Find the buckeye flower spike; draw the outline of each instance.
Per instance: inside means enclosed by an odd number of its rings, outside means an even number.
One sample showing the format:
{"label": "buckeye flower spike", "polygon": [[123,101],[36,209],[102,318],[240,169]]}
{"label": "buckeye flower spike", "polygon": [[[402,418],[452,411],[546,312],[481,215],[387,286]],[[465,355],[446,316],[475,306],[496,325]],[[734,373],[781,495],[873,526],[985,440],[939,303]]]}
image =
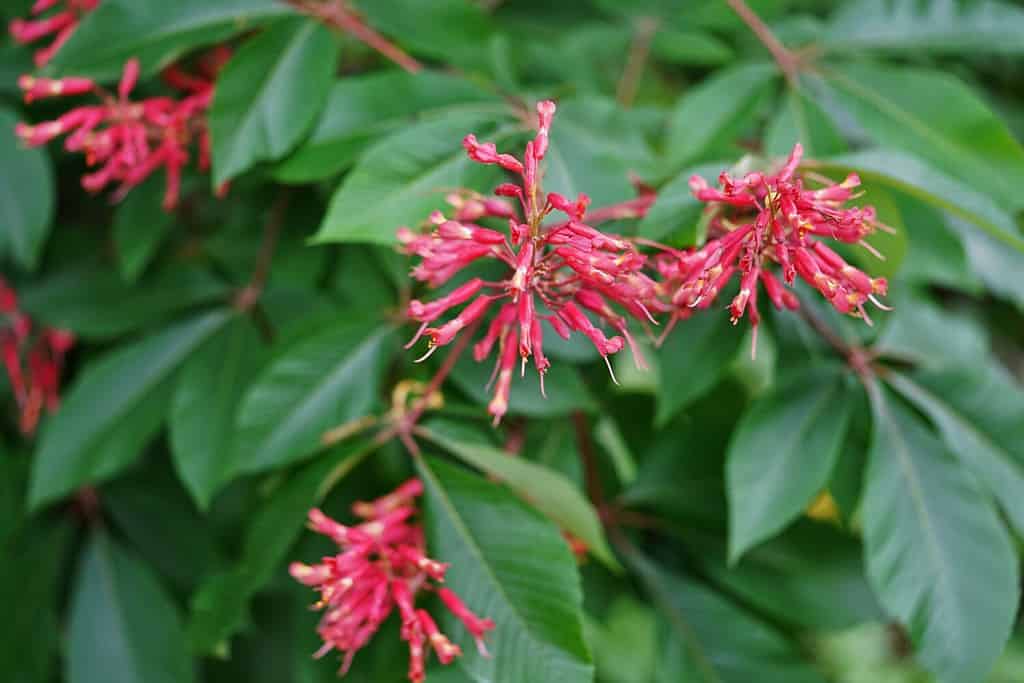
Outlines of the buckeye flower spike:
{"label": "buckeye flower spike", "polygon": [[[497,425],[507,411],[512,376],[518,361],[520,375],[531,358],[545,394],[544,376],[551,365],[543,350],[543,325],[547,325],[565,339],[575,331],[588,338],[612,370],[607,358],[629,344],[638,365],[644,365],[628,324],[628,319],[651,320],[650,307],[659,307],[654,281],[642,272],[646,260],[628,240],[606,234],[587,224],[588,197],[583,194],[572,200],[556,193],[542,191],[542,166],[557,105],[548,100],[537,103],[537,134],[526,145],[522,158],[499,152],[493,143],[480,141],[471,133],[462,141],[469,158],[478,163],[499,166],[517,179],[499,185],[488,199],[466,191],[448,197],[454,213],[449,217],[435,211],[421,232],[402,227],[397,233],[404,252],[420,258],[411,275],[433,287],[443,286],[470,265],[489,260],[503,264],[505,277],[494,280],[472,278],[430,302],[415,300],[408,305],[407,316],[421,325],[409,346],[425,336],[429,347],[421,360],[452,341],[465,329],[492,315],[473,351],[478,363],[497,351],[493,376],[494,392],[488,410]],[[641,215],[651,203],[647,197],[630,205],[631,215]],[[507,232],[481,223],[488,220],[494,225],[507,224]]]}

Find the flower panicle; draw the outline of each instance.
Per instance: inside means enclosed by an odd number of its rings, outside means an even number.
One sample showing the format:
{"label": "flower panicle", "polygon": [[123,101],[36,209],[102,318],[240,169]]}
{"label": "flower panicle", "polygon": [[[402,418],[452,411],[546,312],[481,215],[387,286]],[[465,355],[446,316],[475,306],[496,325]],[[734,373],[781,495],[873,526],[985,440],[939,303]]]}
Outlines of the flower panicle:
{"label": "flower panicle", "polygon": [[[556,109],[555,102],[543,101],[536,106],[537,128],[521,158],[499,151],[494,143],[483,142],[471,133],[462,140],[468,157],[475,162],[500,167],[517,179],[498,185],[489,199],[469,192],[450,194],[451,218],[437,211],[426,221],[423,231],[400,227],[397,235],[403,252],[420,258],[411,276],[435,288],[443,286],[468,267],[488,260],[502,263],[506,277],[490,281],[472,278],[432,301],[411,300],[406,315],[420,325],[409,346],[426,335],[429,347],[423,358],[451,342],[465,329],[493,314],[483,337],[474,345],[474,357],[481,362],[498,348],[492,377],[493,395],[488,410],[497,424],[507,411],[512,379],[518,362],[520,375],[532,358],[544,394],[544,376],[552,364],[543,351],[544,324],[565,338],[575,331],[587,337],[605,360],[628,344],[639,366],[645,365],[629,329],[628,319],[653,320],[650,310],[661,311],[654,280],[643,272],[647,260],[630,241],[601,231],[586,222],[590,198],[581,192],[574,200],[542,188],[543,166]],[[594,212],[603,220],[644,215],[654,200],[648,191],[637,200]],[[590,316],[616,333],[609,337]],[[507,232],[496,228],[507,224]],[[462,307],[453,317],[449,312]]]}
{"label": "flower panicle", "polygon": [[36,0],[31,9],[31,19],[15,19],[9,23],[9,32],[13,39],[20,44],[34,43],[51,36],[51,42],[34,53],[34,61],[37,68],[46,65],[74,33],[82,17],[96,8],[100,0]]}
{"label": "flower panicle", "polygon": [[400,638],[409,646],[409,679],[415,683],[424,681],[428,647],[443,665],[462,655],[462,649],[441,632],[432,616],[424,609],[416,607],[416,598],[426,591],[435,591],[449,610],[475,639],[481,652],[486,653],[483,637],[496,626],[492,620],[478,617],[449,589],[441,587],[449,565],[427,557],[423,529],[416,519],[416,500],[424,490],[419,479],[411,479],[388,494],[373,501],[354,503],[352,512],[362,521],[352,526],[340,524],[316,509],[309,511],[309,525],[312,530],[328,537],[338,545],[341,552],[313,565],[292,562],[289,573],[298,581],[317,590],[321,597],[314,607],[324,612],[317,630],[324,643],[315,656],[320,657],[335,649],[342,654],[341,674],[347,672],[356,653],[370,641],[385,619],[396,609],[401,622]]}

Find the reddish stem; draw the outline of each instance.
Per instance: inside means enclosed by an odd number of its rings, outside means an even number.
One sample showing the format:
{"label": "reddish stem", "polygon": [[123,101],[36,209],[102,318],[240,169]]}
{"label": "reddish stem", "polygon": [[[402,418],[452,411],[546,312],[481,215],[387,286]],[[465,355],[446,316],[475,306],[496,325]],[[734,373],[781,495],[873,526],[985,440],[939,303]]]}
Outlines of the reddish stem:
{"label": "reddish stem", "polygon": [[411,73],[416,73],[423,68],[420,63],[366,24],[344,0],[334,0],[323,2],[316,0],[289,0],[298,10],[319,20],[323,23],[350,35],[383,55]]}
{"label": "reddish stem", "polygon": [[798,76],[799,63],[795,55],[782,44],[758,15],[748,6],[744,0],[726,0],[729,5],[751,30],[770,53],[791,86],[796,87],[798,83]]}

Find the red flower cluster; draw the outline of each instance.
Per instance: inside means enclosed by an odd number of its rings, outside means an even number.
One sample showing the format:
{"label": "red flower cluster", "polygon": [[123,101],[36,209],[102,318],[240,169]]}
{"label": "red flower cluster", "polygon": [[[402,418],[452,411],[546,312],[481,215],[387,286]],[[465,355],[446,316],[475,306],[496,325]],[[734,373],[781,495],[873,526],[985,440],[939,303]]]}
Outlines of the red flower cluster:
{"label": "red flower cluster", "polygon": [[44,405],[51,413],[59,407],[60,374],[64,356],[74,343],[74,336],[66,330],[45,328],[34,335],[30,318],[19,310],[16,293],[0,277],[0,350],[11,387],[20,410],[19,426],[22,433],[28,435],[34,433]]}
{"label": "red flower cluster", "polygon": [[427,558],[422,527],[412,519],[416,513],[415,500],[423,491],[421,481],[413,478],[391,493],[371,502],[355,503],[352,511],[365,521],[351,528],[335,522],[316,509],[309,511],[310,528],[332,539],[343,551],[338,555],[324,558],[320,563],[312,566],[293,562],[289,572],[298,581],[319,590],[322,599],[314,606],[326,610],[317,630],[325,643],[315,656],[321,657],[335,648],[345,654],[340,673],[347,672],[355,653],[366,645],[396,606],[401,620],[401,636],[410,648],[409,680],[418,683],[425,679],[425,647],[429,643],[442,664],[448,664],[461,654],[461,649],[442,634],[428,611],[415,608],[415,597],[420,591],[435,590],[442,601],[474,637],[481,653],[487,655],[482,636],[494,627],[494,622],[474,615],[452,590],[434,585],[443,582],[448,565]]}
{"label": "red flower cluster", "polygon": [[180,99],[164,96],[135,101],[129,99],[139,76],[139,60],[129,60],[125,65],[116,98],[89,79],[73,78],[54,80],[24,75],[19,80],[26,102],[46,97],[94,94],[101,100],[100,104],[76,107],[58,118],[35,126],[19,124],[15,132],[27,144],[33,146],[43,145],[59,136],[66,135],[64,146],[67,151],[84,153],[88,165],[99,169],[82,177],[82,184],[89,192],[97,192],[112,183],[119,184],[114,196],[118,200],[162,166],[166,172],[166,190],[163,203],[165,209],[172,209],[178,202],[182,168],[189,160],[188,148],[195,140],[199,155],[198,165],[201,170],[208,169],[210,161],[210,143],[205,114],[212,100],[215,76],[231,54],[226,48],[218,48],[200,59],[195,73],[189,73],[177,66],[168,67],[163,74],[165,83],[184,94]]}
{"label": "red flower cluster", "polygon": [[[527,359],[531,357],[541,378],[551,365],[542,348],[542,320],[564,339],[574,330],[586,336],[605,359],[629,343],[639,365],[643,362],[627,327],[627,319],[608,303],[614,302],[633,318],[650,319],[648,305],[655,300],[655,283],[641,272],[646,260],[628,240],[600,232],[585,222],[589,198],[581,193],[574,202],[556,193],[542,193],[540,165],[548,147],[548,136],[556,104],[546,100],[537,105],[539,123],[536,137],[527,143],[523,159],[497,152],[493,143],[480,143],[474,135],[467,135],[463,143],[470,158],[478,163],[497,165],[521,178],[520,183],[504,183],[495,189],[496,196],[518,199],[519,211],[499,198],[453,197],[455,215],[449,220],[439,212],[432,215],[426,234],[403,228],[397,233],[405,251],[423,259],[412,271],[413,277],[436,287],[444,284],[464,268],[483,259],[496,259],[507,266],[507,277],[496,282],[473,278],[433,302],[410,301],[407,315],[422,324],[411,344],[425,334],[429,339],[429,354],[453,341],[462,329],[475,324],[496,302],[503,302],[473,353],[477,361],[485,359],[498,344],[495,391],[488,410],[497,424],[507,410],[511,378],[518,356],[524,373]],[[587,310],[622,335],[608,338],[588,317]],[[476,223],[487,218],[508,221],[508,234]],[[458,315],[440,325],[433,326],[448,310],[470,302]],[[628,207],[635,216],[651,204],[647,198]],[[565,216],[545,224],[545,219],[555,210]]]}
{"label": "red flower cluster", "polygon": [[34,59],[36,66],[40,67],[48,63],[53,56],[67,41],[76,28],[82,16],[95,8],[99,4],[99,0],[63,0],[64,7],[58,11],[44,17],[43,14],[61,4],[62,0],[36,0],[31,9],[33,19],[27,20],[17,19],[10,22],[9,29],[14,40],[22,44],[28,44],[50,35],[54,36],[51,43],[35,52]]}
{"label": "red flower cluster", "polygon": [[[863,246],[878,255],[863,239],[877,229],[892,230],[878,221],[873,207],[845,207],[861,180],[853,173],[838,185],[824,177],[796,173],[804,151],[798,142],[783,167],[776,174],[750,173],[738,181],[723,172],[720,177],[720,189],[712,188],[698,175],[689,181],[697,199],[707,202],[708,231],[713,237],[699,249],[665,251],[655,262],[662,279],[658,289],[669,299],[674,309],[673,321],[687,317],[693,308],[707,308],[734,274],[740,275],[740,290],[728,307],[734,324],[749,311],[756,351],[756,331],[760,318],[757,307],[758,283],[777,309],[796,309],[800,304],[768,267],[773,262],[781,268],[784,283],[792,286],[797,275],[821,293],[839,311],[870,320],[863,306],[867,300],[885,309],[875,296],[887,294],[887,281],[883,278],[872,278],[852,266],[819,239],[824,238]],[[806,188],[805,179],[814,181],[820,188]]]}

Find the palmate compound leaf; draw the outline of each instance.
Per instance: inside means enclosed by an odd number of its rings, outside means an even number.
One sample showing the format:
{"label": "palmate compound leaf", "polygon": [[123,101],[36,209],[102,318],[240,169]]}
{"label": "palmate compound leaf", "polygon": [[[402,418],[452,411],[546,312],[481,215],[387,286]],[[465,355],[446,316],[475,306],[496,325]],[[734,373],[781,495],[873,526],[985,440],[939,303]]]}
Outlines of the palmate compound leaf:
{"label": "palmate compound leaf", "polygon": [[729,557],[734,563],[749,548],[773,535],[798,516],[827,484],[838,457],[849,419],[852,403],[842,367],[832,365],[813,368],[796,376],[754,402],[741,419],[732,437],[726,461],[726,476],[730,515]]}
{"label": "palmate compound leaf", "polygon": [[869,577],[884,609],[907,627],[920,661],[935,674],[939,683],[981,683],[1010,635],[1019,596],[1019,571],[1012,541],[988,498],[980,490],[971,471],[959,465],[936,435],[888,389],[877,388],[870,392],[874,424],[862,505],[866,563]]}
{"label": "palmate compound leaf", "polygon": [[474,680],[498,683],[521,683],[525,681],[558,681],[562,683],[588,683],[593,680],[591,657],[583,637],[581,589],[575,559],[556,527],[500,486],[452,465],[430,458],[420,458],[416,465],[425,486],[426,529],[430,554],[450,564],[445,581],[477,615],[494,619],[497,628],[486,635],[490,658],[480,656],[468,634],[456,620],[446,615],[442,620],[442,628],[464,651],[457,664]]}

